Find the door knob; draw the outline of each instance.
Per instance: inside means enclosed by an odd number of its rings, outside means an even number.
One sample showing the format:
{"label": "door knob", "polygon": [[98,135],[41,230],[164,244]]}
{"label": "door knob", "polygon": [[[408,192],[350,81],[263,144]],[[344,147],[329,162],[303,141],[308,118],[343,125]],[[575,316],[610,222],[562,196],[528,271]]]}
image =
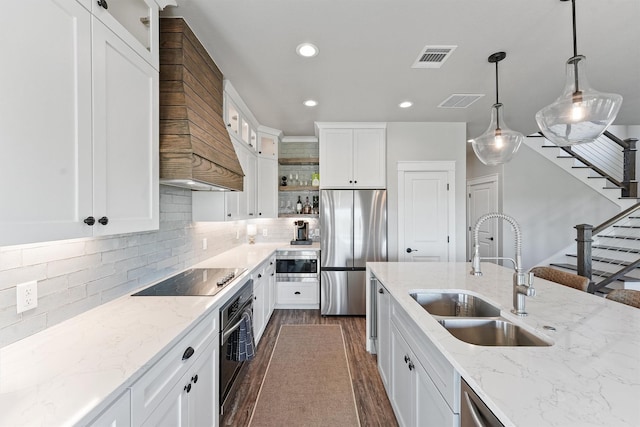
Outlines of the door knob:
{"label": "door knob", "polygon": [[418,250],[410,248],[407,248],[406,251],[408,253],[417,252]]}

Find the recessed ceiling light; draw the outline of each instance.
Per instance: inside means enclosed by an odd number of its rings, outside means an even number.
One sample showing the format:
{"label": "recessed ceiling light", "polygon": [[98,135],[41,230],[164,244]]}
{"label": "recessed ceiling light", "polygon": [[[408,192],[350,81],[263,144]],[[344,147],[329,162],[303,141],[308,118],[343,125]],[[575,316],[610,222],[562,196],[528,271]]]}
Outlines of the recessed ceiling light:
{"label": "recessed ceiling light", "polygon": [[308,107],[315,107],[318,103],[318,102],[312,99],[311,99],[304,101],[303,104]]}
{"label": "recessed ceiling light", "polygon": [[412,102],[408,101],[403,101],[405,102],[401,102],[399,105],[400,108],[408,108],[412,106],[413,104]]}
{"label": "recessed ceiling light", "polygon": [[299,45],[298,45],[296,49],[297,54],[304,57],[313,57],[317,55],[319,51],[317,47],[314,45],[310,43],[303,43]]}

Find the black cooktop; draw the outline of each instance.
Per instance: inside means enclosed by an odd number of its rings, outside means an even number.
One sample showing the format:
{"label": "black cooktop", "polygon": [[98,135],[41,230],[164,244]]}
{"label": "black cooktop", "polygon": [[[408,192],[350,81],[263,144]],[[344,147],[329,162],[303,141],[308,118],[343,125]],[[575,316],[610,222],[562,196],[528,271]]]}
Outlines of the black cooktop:
{"label": "black cooktop", "polygon": [[169,278],[139,292],[132,295],[134,296],[213,296],[247,269],[241,268],[212,268],[206,269],[190,269]]}

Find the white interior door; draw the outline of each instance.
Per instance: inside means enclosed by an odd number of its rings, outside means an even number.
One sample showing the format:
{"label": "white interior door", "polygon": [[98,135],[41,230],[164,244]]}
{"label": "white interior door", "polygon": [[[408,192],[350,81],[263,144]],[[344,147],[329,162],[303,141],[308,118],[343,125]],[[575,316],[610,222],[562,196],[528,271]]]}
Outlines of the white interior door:
{"label": "white interior door", "polygon": [[[467,240],[468,251],[467,249],[468,259],[470,259],[473,253],[473,231],[478,218],[487,213],[494,212],[498,212],[497,187],[497,175],[490,176],[469,180],[467,185],[468,195],[468,231],[469,235]],[[481,257],[497,257],[498,253],[499,229],[497,219],[484,221],[479,230],[479,244]]]}
{"label": "white interior door", "polygon": [[454,226],[449,221],[450,206],[448,190],[449,184],[449,171],[403,171],[401,181],[399,178],[399,196],[399,249],[398,260],[403,261],[413,261],[423,262],[428,261],[439,262],[446,262],[450,260],[450,227]]}

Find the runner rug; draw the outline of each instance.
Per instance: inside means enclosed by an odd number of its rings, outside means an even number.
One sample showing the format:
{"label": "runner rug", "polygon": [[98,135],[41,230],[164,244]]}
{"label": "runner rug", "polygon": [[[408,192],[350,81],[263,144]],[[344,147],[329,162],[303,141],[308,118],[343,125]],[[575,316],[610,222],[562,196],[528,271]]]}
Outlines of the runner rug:
{"label": "runner rug", "polygon": [[360,426],[341,325],[282,325],[249,423],[251,427],[268,426]]}

